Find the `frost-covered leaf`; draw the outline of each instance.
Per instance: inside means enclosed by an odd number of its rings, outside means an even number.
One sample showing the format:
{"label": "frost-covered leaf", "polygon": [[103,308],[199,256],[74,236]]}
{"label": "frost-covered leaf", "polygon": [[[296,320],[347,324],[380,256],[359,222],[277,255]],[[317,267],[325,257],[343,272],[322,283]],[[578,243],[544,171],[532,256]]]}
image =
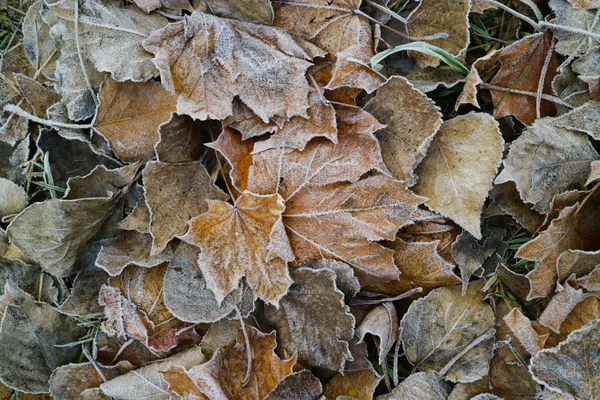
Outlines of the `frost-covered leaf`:
{"label": "frost-covered leaf", "polygon": [[348,399],[363,400],[372,400],[375,389],[382,378],[369,367],[368,369],[337,374],[324,388],[323,395],[328,399],[344,400]]}
{"label": "frost-covered leaf", "polygon": [[88,389],[93,390],[100,390],[99,387],[104,381],[113,379],[128,372],[126,363],[123,365],[108,366],[106,367],[98,366],[100,373],[90,362],[79,364],[69,364],[58,368],[53,372],[49,382],[50,388],[50,393],[54,399],[69,400],[77,400],[81,399],[88,400],[97,400],[97,397],[87,397]]}
{"label": "frost-covered leaf", "polygon": [[555,348],[542,350],[531,359],[530,370],[534,378],[540,383],[546,385],[550,390],[564,394],[568,394],[581,399],[597,399],[600,395],[600,355],[599,351],[600,335],[600,321],[595,321],[570,334],[566,341]]}
{"label": "frost-covered leaf", "polygon": [[24,189],[20,186],[7,179],[0,178],[0,218],[6,216],[20,213],[27,205],[28,201],[28,196]]}
{"label": "frost-covered leaf", "polygon": [[42,19],[40,12],[44,4],[44,0],[39,0],[30,6],[23,20],[22,30],[23,32],[23,44],[27,55],[33,67],[39,68],[45,65],[41,72],[48,78],[52,78],[56,67],[56,60],[58,55],[54,41],[50,35],[50,27]]}
{"label": "frost-covered leaf", "polygon": [[236,201],[235,206],[219,200],[208,200],[208,211],[189,222],[189,230],[181,239],[190,243],[199,246],[202,250],[198,259],[198,264],[206,280],[207,288],[213,291],[219,304],[223,301],[225,297],[240,285],[240,280],[245,276],[255,295],[272,304],[278,304],[280,298],[286,293],[291,281],[287,267],[287,262],[293,259],[289,243],[282,228],[281,215],[285,207],[280,196],[276,194],[260,196],[246,191]]}
{"label": "frost-covered leaf", "polygon": [[272,25],[273,21],[273,7],[270,0],[200,0],[206,4],[212,13],[220,17],[228,18],[248,22],[267,25]]}
{"label": "frost-covered leaf", "polygon": [[325,269],[310,269],[303,267],[291,271],[291,277],[293,281],[287,293],[280,301],[278,310],[272,306],[266,307],[265,314],[268,321],[276,326],[283,347],[288,354],[297,354],[298,361],[304,365],[312,367],[318,367],[334,371],[341,371],[346,361],[352,359],[348,344],[354,334],[354,318],[349,312],[349,308],[344,304],[343,293],[338,290],[335,283],[335,272]]}
{"label": "frost-covered leaf", "polygon": [[307,370],[304,370],[287,376],[263,399],[266,400],[313,400],[318,398],[322,391],[322,386],[320,381]]}
{"label": "frost-covered leaf", "polygon": [[57,347],[62,345],[77,341],[81,337],[85,335],[85,330],[77,325],[76,321],[70,319],[45,303],[38,302],[32,297],[19,289],[9,285],[8,290],[10,304],[5,308],[0,331],[0,378],[2,382],[17,390],[29,393],[41,393],[49,391],[48,381],[53,370],[62,365],[77,361],[80,351],[77,346]]}
{"label": "frost-covered leaf", "polygon": [[459,286],[440,288],[435,290],[425,297],[413,302],[401,322],[401,338],[407,359],[423,371],[436,371],[453,382],[473,382],[486,375],[489,368],[489,363],[493,354],[494,330],[495,317],[490,306],[485,303],[483,294],[480,290],[481,285],[471,284],[463,297]]}
{"label": "frost-covered leaf", "polygon": [[428,372],[421,372],[409,375],[401,384],[390,393],[386,395],[378,396],[375,400],[420,400],[424,399],[431,400],[446,400],[451,388],[448,385],[437,372],[430,371]]}
{"label": "frost-covered leaf", "polygon": [[159,141],[158,130],[159,126],[170,119],[171,113],[175,111],[175,97],[171,95],[159,84],[155,82],[138,83],[132,82],[121,83],[109,78],[102,87],[100,94],[100,105],[94,127],[99,132],[109,141],[113,150],[118,157],[125,161],[147,161],[153,158],[155,153],[154,146]]}
{"label": "frost-covered leaf", "polygon": [[214,121],[197,121],[186,115],[182,115],[172,114],[171,119],[159,126],[159,132],[160,140],[155,146],[156,156],[159,161],[171,163],[178,163],[189,162],[199,160],[205,162],[210,155],[206,153],[215,153],[210,150],[205,148],[203,143],[211,141],[218,136],[221,130],[221,124]]}
{"label": "frost-covered leaf", "polygon": [[528,130],[512,143],[507,157],[504,161],[504,169],[495,180],[497,184],[514,181],[522,199],[526,202],[532,203],[535,211],[546,213],[554,196],[567,190],[579,188],[584,184],[590,173],[590,163],[600,158],[590,141],[587,135],[562,128],[552,126],[555,119],[548,118],[538,120]]}
{"label": "frost-covered leaf", "polygon": [[435,103],[412,86],[409,81],[400,76],[394,76],[378,89],[376,96],[367,103],[364,108],[386,126],[376,133],[382,149],[382,158],[395,179],[404,180],[408,187],[414,185],[417,178],[414,174],[414,169],[425,156],[433,137],[438,130],[442,122],[439,110]]}
{"label": "frost-covered leaf", "polygon": [[175,164],[171,164],[158,161],[148,162],[143,172],[146,202],[151,213],[150,230],[153,239],[152,244],[152,254],[159,254],[175,236],[183,235],[187,230],[187,222],[208,210],[207,200],[217,200],[226,201],[228,196],[215,186],[204,166],[199,161]]}
{"label": "frost-covered leaf", "polygon": [[550,123],[551,126],[555,126],[575,131],[586,133],[596,140],[600,140],[600,101],[590,101],[571,111],[553,119]]}
{"label": "frost-covered leaf", "polygon": [[367,333],[379,338],[378,346],[379,348],[379,364],[384,363],[385,358],[396,341],[398,334],[398,315],[392,302],[387,302],[377,306],[368,313],[356,330],[356,334],[362,343]]}
{"label": "frost-covered leaf", "polygon": [[144,42],[144,47],[155,55],[154,62],[160,72],[163,85],[171,92],[178,94],[177,113],[189,115],[196,119],[223,119],[231,115],[233,98],[237,96],[265,122],[276,115],[287,118],[299,115],[305,116],[309,86],[303,74],[311,64],[306,60],[311,59],[303,47],[295,42],[289,34],[281,29],[221,18],[196,12],[180,21],[154,32]]}
{"label": "frost-covered leaf", "polygon": [[426,204],[429,208],[448,217],[477,238],[481,239],[480,218],[481,211],[501,161],[504,142],[497,123],[490,115],[482,113],[470,113],[444,122],[430,145],[426,156],[416,170],[416,174],[419,178],[414,190],[417,194],[429,198]]}

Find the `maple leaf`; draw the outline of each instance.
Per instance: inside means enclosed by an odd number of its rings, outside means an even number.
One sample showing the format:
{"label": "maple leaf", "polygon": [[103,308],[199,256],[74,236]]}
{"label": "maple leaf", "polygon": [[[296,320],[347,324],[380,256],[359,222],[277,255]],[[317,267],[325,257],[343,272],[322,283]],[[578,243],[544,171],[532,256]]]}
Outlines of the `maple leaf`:
{"label": "maple leaf", "polygon": [[[281,29],[221,18],[205,14],[194,12],[183,21],[174,23],[162,29],[153,32],[143,43],[144,47],[155,55],[154,61],[161,74],[161,82],[170,92],[178,94],[177,113],[189,115],[196,119],[223,119],[231,115],[233,98],[237,96],[265,122],[276,115],[288,118],[298,115],[305,116],[309,87],[304,75],[310,64],[311,50],[294,41],[290,35]],[[256,68],[257,62],[262,68]]]}
{"label": "maple leaf", "polygon": [[255,295],[266,301],[276,305],[286,292],[291,282],[286,264],[293,259],[287,238],[283,232],[281,215],[285,207],[280,195],[275,194],[262,196],[245,191],[236,201],[234,206],[220,200],[208,200],[208,211],[188,222],[189,230],[181,239],[191,244],[199,246],[202,250],[198,259],[198,264],[206,280],[207,287],[215,293],[217,301],[221,303],[226,296],[239,286],[241,278],[245,276]]}

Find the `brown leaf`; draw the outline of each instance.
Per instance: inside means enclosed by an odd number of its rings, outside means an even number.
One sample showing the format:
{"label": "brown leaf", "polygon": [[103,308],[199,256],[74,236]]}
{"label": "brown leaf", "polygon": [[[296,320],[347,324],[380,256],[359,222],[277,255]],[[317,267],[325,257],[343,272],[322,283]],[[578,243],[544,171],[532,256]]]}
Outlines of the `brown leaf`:
{"label": "brown leaf", "polygon": [[291,284],[286,264],[293,259],[287,238],[279,235],[283,230],[281,215],[285,207],[280,196],[276,194],[260,196],[246,191],[236,201],[235,206],[218,200],[208,200],[209,211],[189,221],[190,229],[181,239],[202,248],[202,251],[198,259],[198,264],[206,280],[207,287],[215,293],[219,305],[226,296],[239,286],[241,278],[245,276],[256,296],[272,304],[277,304]]}
{"label": "brown leaf", "polygon": [[266,396],[264,400],[314,400],[318,398],[322,391],[322,386],[319,380],[307,370],[304,370],[287,376]]}
{"label": "brown leaf", "polygon": [[207,146],[220,152],[231,166],[230,175],[233,185],[240,191],[246,190],[248,183],[249,173],[249,169],[253,161],[253,157],[252,152],[254,144],[252,140],[242,140],[242,136],[229,128],[224,128],[223,131],[216,141],[207,144]]}
{"label": "brown leaf", "polygon": [[426,203],[429,208],[450,218],[478,239],[481,239],[480,216],[484,202],[491,187],[492,182],[501,161],[504,142],[497,123],[490,115],[482,113],[471,113],[444,122],[432,142],[425,158],[416,170],[419,180],[414,189],[416,194],[430,198]]}
{"label": "brown leaf", "polygon": [[401,76],[394,76],[378,89],[376,96],[367,103],[364,108],[386,126],[376,133],[382,149],[382,157],[387,167],[395,178],[404,181],[408,187],[415,185],[417,178],[413,171],[425,156],[428,148],[434,136],[442,124],[441,115],[439,109],[434,102],[412,86],[410,82]]}
{"label": "brown leaf", "polygon": [[209,382],[218,384],[223,392],[229,393],[227,398],[246,400],[262,399],[278,385],[284,378],[292,373],[293,367],[296,363],[295,356],[287,360],[281,360],[274,352],[276,345],[275,332],[264,334],[252,327],[247,327],[248,338],[252,354],[252,360],[248,385],[243,384],[247,370],[248,352],[242,332],[240,331],[235,346],[219,349],[214,353],[212,358],[207,363],[191,369],[189,374],[193,381],[205,383]]}
{"label": "brown leaf", "polygon": [[259,24],[270,25],[273,23],[273,9],[270,0],[201,0],[205,2],[212,13],[220,17],[228,18],[247,22],[251,22]]}
{"label": "brown leaf", "polygon": [[506,213],[515,219],[515,221],[521,225],[530,232],[533,233],[544,223],[544,216],[541,214],[531,209],[531,205],[523,202],[520,197],[519,193],[514,182],[509,181],[501,184],[496,184],[490,192],[490,198]]}
{"label": "brown leaf", "polygon": [[434,371],[414,373],[410,375],[396,388],[388,394],[376,397],[376,400],[421,400],[425,399],[432,400],[446,400],[450,391],[449,385]]}
{"label": "brown leaf", "polygon": [[83,395],[86,390],[99,387],[104,381],[113,379],[128,372],[128,363],[123,363],[108,367],[99,366],[100,374],[90,362],[79,364],[69,364],[58,368],[53,371],[49,381],[51,397],[55,399],[68,400],[73,400],[88,399]]}
{"label": "brown leaf", "polygon": [[327,399],[338,400],[346,399],[365,400],[372,400],[374,391],[381,379],[371,368],[359,371],[346,372],[343,374],[337,374],[324,388],[323,394]]}
{"label": "brown leaf", "polygon": [[[491,50],[489,53],[473,62],[470,70],[466,78],[463,88],[456,101],[455,106],[455,110],[459,109],[460,105],[469,104],[481,109],[477,97],[478,92],[477,85],[481,84],[483,81],[480,75],[483,75],[496,66],[498,60],[499,50]],[[473,8],[477,4],[483,4],[477,0],[472,6]]]}
{"label": "brown leaf", "polygon": [[597,204],[600,193],[600,187],[598,184],[583,200],[561,210],[559,216],[551,222],[550,226],[533,240],[522,246],[517,253],[517,257],[539,262],[535,269],[526,276],[531,281],[531,289],[527,299],[531,300],[549,295],[553,289],[557,279],[556,264],[559,256],[566,250],[593,250],[598,248],[599,244],[597,239],[600,229],[599,223],[600,219],[599,213],[600,209]]}
{"label": "brown leaf", "polygon": [[507,157],[504,161],[504,168],[495,181],[496,184],[514,181],[522,199],[526,202],[534,204],[533,210],[543,213],[547,213],[554,196],[567,190],[580,188],[584,184],[590,173],[590,162],[600,158],[585,134],[551,126],[552,118],[538,120],[516,140],[512,143]]}
{"label": "brown leaf", "polygon": [[103,165],[99,165],[88,174],[84,176],[78,176],[71,178],[67,181],[67,190],[62,198],[69,199],[104,197],[110,197],[115,196],[123,189],[131,184],[135,177],[140,163],[135,163],[120,168],[112,169],[108,169]]}
{"label": "brown leaf", "polygon": [[596,160],[597,161],[592,161],[590,165],[591,167],[591,171],[587,181],[586,180],[585,186],[586,186],[596,181],[600,180],[600,161]]}
{"label": "brown leaf", "polygon": [[[449,36],[446,38],[427,40],[427,42],[439,47],[458,57],[460,59],[464,59],[467,47],[470,41],[469,33],[468,16],[471,5],[471,1],[466,0],[450,1],[422,0],[408,18],[407,30],[410,36],[415,37],[422,37],[445,32]],[[416,58],[420,66],[424,68],[429,66],[436,67],[441,63],[439,58],[427,55],[421,53],[413,52],[412,56]]]}
{"label": "brown leaf", "polygon": [[377,306],[367,314],[356,330],[356,333],[361,343],[364,339],[366,334],[368,333],[379,338],[378,349],[379,347],[379,365],[383,364],[387,355],[396,341],[398,334],[398,315],[392,302],[387,302]]}
{"label": "brown leaf", "polygon": [[120,83],[108,77],[99,94],[100,104],[94,127],[99,132],[109,141],[113,150],[118,157],[127,162],[138,161],[148,161],[154,157],[154,145],[159,141],[158,132],[159,126],[170,119],[171,113],[175,111],[175,97],[166,92],[162,86],[155,82],[136,83],[128,81]]}
{"label": "brown leaf", "polygon": [[[288,33],[276,28],[221,18],[194,12],[183,21],[174,23],[151,34],[143,43],[144,47],[155,55],[154,62],[161,73],[162,84],[170,91],[178,95],[177,110],[178,114],[186,114],[196,119],[223,119],[232,114],[233,97],[237,96],[265,122],[276,115],[287,118],[305,114],[309,87],[304,75],[310,64],[307,60],[311,58],[301,44],[296,43]],[[255,68],[259,63],[262,68]]]}
{"label": "brown leaf", "polygon": [[[533,93],[537,93],[541,77],[547,57],[552,45],[552,34],[544,33],[533,34],[510,45],[501,50],[499,57],[502,67],[489,84],[508,89],[526,91]],[[513,115],[525,125],[532,125],[536,118],[536,97],[507,91],[491,90],[493,101],[495,105],[494,117],[499,118],[509,115]],[[557,54],[551,54],[543,84],[543,94],[552,94],[552,81],[560,64]],[[540,117],[552,116],[556,111],[554,103],[547,100],[541,100],[540,107]]]}
{"label": "brown leaf", "polygon": [[144,11],[147,13],[151,12],[162,7],[168,9],[181,9],[189,11],[192,11],[192,8],[190,4],[189,0],[134,0],[134,3]]}
{"label": "brown leaf", "polygon": [[220,131],[220,124],[213,121],[197,121],[186,115],[182,115],[172,114],[170,120],[160,125],[159,130],[160,140],[156,143],[155,148],[158,161],[172,163],[181,163],[209,159],[208,153],[212,151],[205,148],[203,143],[213,140]]}
{"label": "brown leaf", "polygon": [[348,342],[353,338],[355,321],[344,302],[343,293],[338,290],[335,282],[336,274],[330,270],[322,269],[297,268],[290,273],[294,283],[290,286],[289,293],[280,300],[279,309],[269,305],[265,310],[265,316],[270,323],[275,325],[281,341],[281,345],[287,354],[297,354],[298,361],[306,366],[323,368],[334,371],[343,371],[345,362],[352,359],[349,349]]}
{"label": "brown leaf", "polygon": [[360,180],[361,176],[370,170],[383,168],[378,143],[371,133],[381,126],[370,114],[357,109],[343,107],[336,110],[338,121],[338,143],[334,144],[324,139],[315,139],[308,144],[304,151],[284,149],[270,149],[254,155],[248,188],[258,193],[279,193],[285,201],[284,224],[298,264],[317,258],[331,258],[343,261],[371,278],[387,280],[397,278],[398,272],[392,262],[392,252],[374,241],[386,239],[391,241],[400,227],[407,224],[421,199],[405,189],[401,183],[382,175],[374,175]]}
{"label": "brown leaf", "polygon": [[598,349],[600,338],[600,322],[595,321],[570,334],[567,340],[554,349],[542,350],[531,359],[530,370],[535,380],[556,392],[568,394],[581,399],[594,399],[600,396],[600,370],[598,366],[600,362],[600,356]]}
{"label": "brown leaf", "polygon": [[206,200],[217,200],[226,201],[228,196],[214,185],[204,166],[199,161],[186,163],[172,164],[156,161],[152,161],[147,164],[143,172],[146,202],[151,213],[150,230],[153,239],[151,254],[159,254],[174,237],[185,234],[187,227],[187,223],[193,218],[207,211],[208,207]]}
{"label": "brown leaf", "polygon": [[538,319],[539,323],[557,333],[560,333],[560,327],[572,310],[580,303],[590,296],[590,294],[586,293],[576,284],[573,274],[564,284],[559,286],[556,292]]}
{"label": "brown leaf", "polygon": [[480,291],[481,285],[471,284],[463,297],[460,286],[448,287],[436,289],[425,297],[413,302],[401,322],[401,338],[407,359],[421,370],[428,371],[433,370],[450,380],[456,382],[472,382],[486,375],[492,355],[492,350],[495,318],[491,307],[483,301],[485,295]]}
{"label": "brown leaf", "polygon": [[41,118],[46,118],[46,110],[51,106],[61,100],[61,96],[53,90],[48,89],[33,79],[20,73],[14,75],[15,82],[18,86],[23,97],[29,104],[32,108],[35,115]]}
{"label": "brown leaf", "polygon": [[529,354],[534,355],[543,348],[547,338],[547,335],[540,335],[533,327],[530,320],[524,315],[519,308],[513,308],[503,319],[503,321],[518,340],[522,346],[526,349]]}

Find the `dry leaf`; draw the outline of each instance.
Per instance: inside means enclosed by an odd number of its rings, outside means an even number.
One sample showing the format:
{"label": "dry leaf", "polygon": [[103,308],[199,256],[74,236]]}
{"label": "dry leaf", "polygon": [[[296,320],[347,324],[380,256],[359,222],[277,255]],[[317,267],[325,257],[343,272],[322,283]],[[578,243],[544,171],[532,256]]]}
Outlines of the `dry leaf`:
{"label": "dry leaf", "polygon": [[256,296],[268,302],[276,305],[286,292],[291,282],[286,264],[293,259],[287,238],[280,235],[283,229],[281,215],[285,207],[280,196],[276,194],[260,196],[246,191],[236,201],[235,206],[218,200],[208,200],[208,211],[189,222],[190,229],[181,239],[202,248],[198,264],[206,280],[207,288],[214,292],[218,303],[221,304],[225,297],[239,286],[241,278],[245,276]]}
{"label": "dry leaf", "polygon": [[532,233],[536,232],[544,222],[544,215],[532,210],[530,204],[524,203],[521,199],[515,183],[509,180],[508,182],[500,184],[496,184],[490,192],[490,198],[506,213],[515,219],[516,222]]}
{"label": "dry leaf", "polygon": [[401,338],[407,359],[423,371],[438,371],[441,375],[454,382],[474,382],[487,374],[492,354],[492,350],[495,318],[491,307],[483,301],[483,294],[480,290],[481,285],[470,284],[464,297],[461,293],[461,288],[456,286],[436,289],[425,297],[413,302],[401,322]]}
{"label": "dry leaf", "polygon": [[189,0],[134,0],[134,3],[144,11],[147,13],[150,13],[155,10],[162,8],[178,10],[180,9],[190,11],[192,11],[192,7],[190,4]]}
{"label": "dry leaf", "polygon": [[390,393],[386,395],[378,396],[375,400],[447,400],[450,390],[450,386],[434,371],[428,372],[421,372],[409,375],[401,384]]}
{"label": "dry leaf", "polygon": [[598,352],[598,344],[600,340],[600,321],[595,321],[570,334],[567,340],[554,349],[542,350],[531,359],[530,366],[530,371],[536,381],[553,391],[564,394],[568,394],[581,399],[596,399],[600,394],[600,370],[598,366],[600,362],[600,356]]}
{"label": "dry leaf", "polygon": [[577,108],[552,120],[550,125],[563,128],[570,130],[586,133],[596,140],[600,140],[600,113],[600,101],[590,101]]}
{"label": "dry leaf", "polygon": [[[174,23],[151,34],[144,42],[144,47],[155,55],[154,62],[160,72],[163,85],[171,92],[178,94],[177,110],[178,114],[186,114],[196,119],[223,119],[231,115],[233,98],[237,96],[265,122],[276,115],[288,118],[298,115],[305,116],[309,86],[304,76],[309,65],[309,56],[301,44],[296,43],[288,33],[276,28],[221,18],[195,12],[183,21]],[[255,68],[258,63],[262,68]],[[191,70],[198,71],[190,74]]]}
{"label": "dry leaf", "polygon": [[409,81],[400,76],[394,76],[378,89],[376,96],[367,103],[364,108],[385,125],[376,135],[381,145],[383,159],[389,170],[395,178],[404,181],[409,187],[415,184],[417,178],[413,171],[425,156],[428,148],[434,136],[442,124],[441,113],[435,103],[413,87]]}
{"label": "dry leaf", "polygon": [[273,23],[273,8],[269,0],[201,0],[206,4],[212,13],[220,17],[228,18],[247,22],[251,22],[259,24],[270,25]]}
{"label": "dry leaf", "polygon": [[429,208],[450,218],[478,239],[481,239],[480,218],[483,204],[491,187],[492,182],[501,161],[504,142],[500,133],[498,124],[489,114],[471,113],[444,122],[432,142],[425,158],[416,170],[419,180],[414,189],[415,193],[429,198],[426,204]]}
{"label": "dry leaf", "polygon": [[304,370],[299,372],[291,374],[286,377],[266,396],[264,400],[314,400],[318,398],[322,391],[322,386],[319,380],[307,370]]}
{"label": "dry leaf", "polygon": [[337,289],[335,282],[336,274],[330,270],[320,269],[299,268],[290,272],[293,282],[287,294],[280,300],[279,309],[269,305],[265,310],[265,316],[268,321],[276,326],[283,349],[289,354],[297,354],[298,361],[306,366],[323,368],[334,371],[342,371],[346,361],[352,360],[348,342],[353,338],[355,321],[344,301],[343,293]]}
{"label": "dry leaf", "polygon": [[104,381],[113,379],[128,372],[126,363],[118,364],[114,366],[106,367],[99,366],[100,374],[90,362],[79,364],[69,364],[58,368],[53,372],[49,382],[51,395],[54,399],[69,400],[80,400],[78,399],[90,400],[84,393],[89,389],[97,389]]}
{"label": "dry leaf", "polygon": [[138,161],[148,161],[154,157],[154,145],[159,141],[158,132],[159,126],[170,119],[171,113],[175,111],[175,97],[166,92],[157,82],[138,83],[130,82],[121,83],[109,78],[102,87],[100,94],[100,105],[94,127],[101,134],[109,141],[113,150],[118,157],[127,162]]}
{"label": "dry leaf", "polygon": [[160,125],[159,130],[160,141],[155,145],[156,156],[158,160],[162,162],[175,163],[189,162],[199,160],[203,161],[208,157],[207,153],[212,151],[205,148],[203,142],[209,141],[213,139],[217,136],[221,129],[220,124],[213,121],[196,121],[186,115],[182,115],[172,114],[170,120]]}
{"label": "dry leaf", "polygon": [[508,156],[504,161],[504,169],[495,180],[496,184],[514,181],[522,199],[526,202],[534,204],[533,210],[543,213],[547,213],[551,202],[554,196],[567,190],[579,188],[584,184],[590,173],[590,162],[600,158],[585,134],[551,126],[554,119],[549,118],[536,121],[530,128],[511,144]]}
{"label": "dry leaf", "polygon": [[524,315],[519,308],[513,308],[503,319],[503,321],[518,340],[522,346],[526,349],[529,354],[534,355],[543,348],[547,337],[539,334],[532,325],[530,320]]}
{"label": "dry leaf", "polygon": [[221,153],[232,167],[229,174],[232,183],[238,191],[242,191],[246,190],[248,183],[248,177],[249,169],[253,161],[253,157],[252,152],[254,144],[252,140],[243,141],[241,136],[233,130],[226,127],[216,141],[207,144],[207,146]]}
{"label": "dry leaf", "polygon": [[[548,33],[533,34],[506,47],[500,51],[499,57],[502,67],[489,84],[508,89],[537,93],[548,54],[552,49],[552,35]],[[513,115],[525,125],[532,125],[536,118],[536,97],[505,91],[491,90],[492,95],[495,106],[494,117],[499,118],[509,115]],[[551,84],[560,62],[556,54],[551,54],[546,73],[543,82],[543,93],[552,94]],[[547,100],[541,100],[539,108],[541,117],[552,116],[555,112],[555,104]]]}
{"label": "dry leaf", "polygon": [[363,341],[367,333],[378,336],[379,340],[378,344],[379,352],[379,356],[378,365],[383,364],[387,355],[396,341],[398,334],[398,315],[392,302],[387,302],[377,306],[367,314],[356,331],[360,343]]}
{"label": "dry leaf", "polygon": [[0,177],[0,218],[5,216],[17,214],[21,212],[26,207],[28,202],[28,198],[27,194],[23,188],[9,180]]}
{"label": "dry leaf", "polygon": [[371,368],[358,371],[346,372],[343,374],[337,374],[324,388],[323,394],[327,399],[338,400],[354,399],[357,400],[372,400],[374,391],[381,379]]}

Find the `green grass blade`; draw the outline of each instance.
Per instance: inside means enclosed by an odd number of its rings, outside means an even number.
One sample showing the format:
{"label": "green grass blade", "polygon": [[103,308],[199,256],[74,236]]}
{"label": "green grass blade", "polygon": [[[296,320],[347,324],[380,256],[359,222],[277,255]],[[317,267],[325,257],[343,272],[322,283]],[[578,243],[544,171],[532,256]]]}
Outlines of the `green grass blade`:
{"label": "green grass blade", "polygon": [[469,69],[457,60],[453,55],[438,47],[425,42],[415,42],[407,44],[401,45],[394,48],[388,49],[373,56],[370,61],[372,68],[377,69],[381,61],[390,55],[402,51],[416,51],[433,56],[438,58],[448,65],[452,69],[467,75],[469,73]]}

